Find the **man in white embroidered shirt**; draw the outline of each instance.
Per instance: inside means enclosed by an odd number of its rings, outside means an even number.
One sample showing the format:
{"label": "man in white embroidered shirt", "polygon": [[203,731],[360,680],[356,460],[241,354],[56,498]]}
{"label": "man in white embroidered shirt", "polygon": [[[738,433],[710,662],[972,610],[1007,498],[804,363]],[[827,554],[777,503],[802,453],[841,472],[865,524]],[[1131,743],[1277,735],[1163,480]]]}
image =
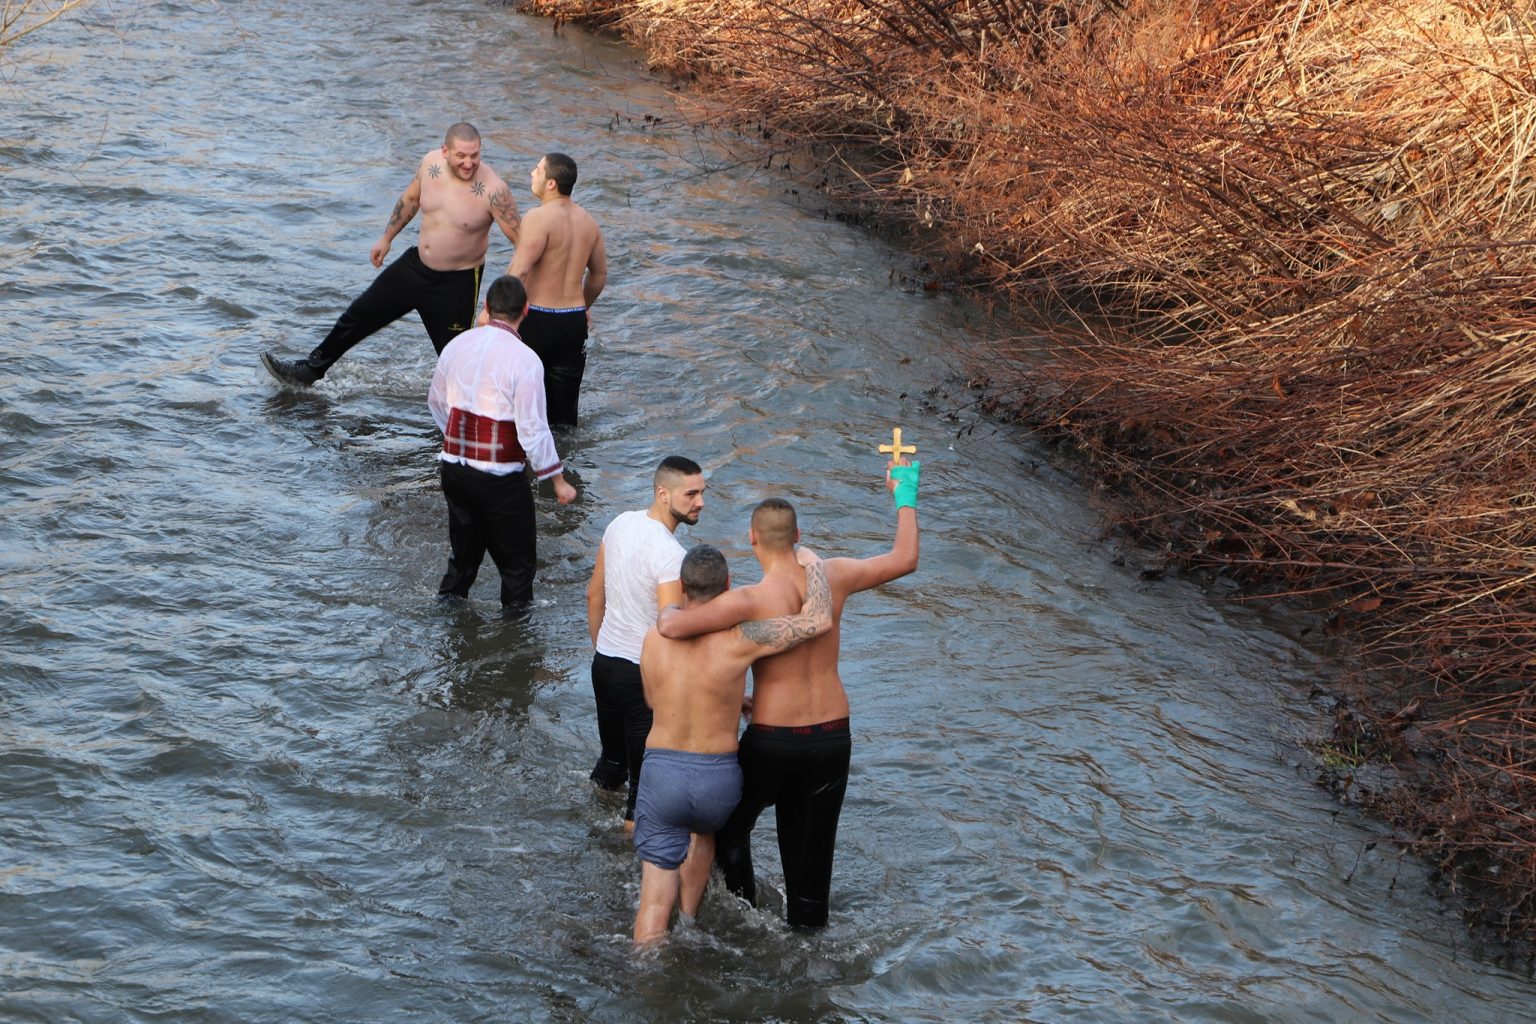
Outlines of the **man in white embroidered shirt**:
{"label": "man in white embroidered shirt", "polygon": [[451,555],[438,593],[466,598],[487,551],[501,574],[501,604],[520,613],[530,606],[536,565],[536,535],[533,494],[523,470],[530,469],[537,480],[551,480],[558,503],[567,504],[576,499],[576,489],[566,481],[547,421],[542,363],[518,336],[517,328],[527,310],[527,293],[520,279],[503,275],[490,284],[485,301],[488,322],[454,337],[440,354],[427,401],[444,439],[440,460],[441,487],[447,502]]}

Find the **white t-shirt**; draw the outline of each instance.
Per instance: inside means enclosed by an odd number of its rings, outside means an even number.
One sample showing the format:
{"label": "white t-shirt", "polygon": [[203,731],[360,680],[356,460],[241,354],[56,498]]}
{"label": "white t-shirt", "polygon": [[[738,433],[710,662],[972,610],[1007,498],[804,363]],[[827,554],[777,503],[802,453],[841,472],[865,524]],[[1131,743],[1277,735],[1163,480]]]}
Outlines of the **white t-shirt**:
{"label": "white t-shirt", "polygon": [[646,511],[623,512],[609,524],[603,536],[604,584],[604,613],[596,644],[598,653],[639,663],[644,637],[655,624],[658,611],[656,590],[659,585],[679,579],[685,550],[667,527],[648,516]]}

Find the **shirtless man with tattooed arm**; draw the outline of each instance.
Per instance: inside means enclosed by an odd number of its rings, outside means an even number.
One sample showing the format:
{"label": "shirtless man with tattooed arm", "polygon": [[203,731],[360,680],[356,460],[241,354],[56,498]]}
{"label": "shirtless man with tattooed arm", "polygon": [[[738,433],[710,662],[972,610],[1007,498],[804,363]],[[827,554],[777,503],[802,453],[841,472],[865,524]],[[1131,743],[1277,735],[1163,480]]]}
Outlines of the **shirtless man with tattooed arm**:
{"label": "shirtless man with tattooed arm", "polygon": [[[684,640],[669,640],[652,628],[643,643],[641,667],[645,695],[654,713],[639,781],[634,844],[643,866],[640,896],[633,937],[641,945],[665,936],[674,905],[691,918],[702,900],[713,858],[713,833],[728,819],[741,794],[741,772],[736,758],[737,732],[748,666],[757,658],[780,652],[826,632],[833,625],[831,593],[819,559],[804,549],[798,554],[805,576],[805,601],[800,611],[764,621],[751,621]],[[700,544],[686,555],[680,568],[685,608],[706,605],[730,586],[725,560],[716,548]]]}
{"label": "shirtless man with tattooed arm", "polygon": [[[758,659],[752,669],[751,723],[739,741],[738,756],[744,790],[735,812],[717,831],[716,855],[729,890],[756,905],[756,888],[750,849],[750,835],[762,810],[774,805],[789,925],[801,930],[817,930],[827,925],[836,836],[851,763],[849,704],[839,671],[840,618],[849,597],[914,572],[918,565],[919,543],[916,504],[921,464],[902,461],[888,466],[886,483],[893,495],[896,519],[892,549],[866,558],[831,558],[822,563],[832,594],[833,622],[831,630],[798,648]],[[764,572],[761,583],[732,590],[706,605],[663,608],[656,626],[661,637],[683,638],[727,627],[736,622],[783,614],[799,606],[802,583],[795,550],[799,537],[796,512],[788,502],[773,497],[761,503],[752,516],[749,539]]]}
{"label": "shirtless man with tattooed arm", "polygon": [[515,246],[522,221],[509,188],[492,169],[481,162],[481,134],[471,125],[462,122],[449,127],[442,146],[425,153],[411,181],[398,200],[380,238],[373,244],[369,258],[376,268],[382,267],[396,236],[420,211],[419,241],[387,267],[345,311],[319,346],[303,359],[287,360],[263,351],[261,361],[272,375],[286,384],[307,386],[316,382],[354,345],[413,310],[418,313],[439,355],[453,337],[474,325],[483,267],[489,244],[489,231],[493,222]]}

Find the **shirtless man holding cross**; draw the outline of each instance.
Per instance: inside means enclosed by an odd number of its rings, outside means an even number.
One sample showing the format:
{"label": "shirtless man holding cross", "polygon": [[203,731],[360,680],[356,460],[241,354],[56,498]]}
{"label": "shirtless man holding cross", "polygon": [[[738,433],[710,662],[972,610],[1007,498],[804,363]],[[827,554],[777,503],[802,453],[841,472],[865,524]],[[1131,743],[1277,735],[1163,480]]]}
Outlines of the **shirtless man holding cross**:
{"label": "shirtless man holding cross", "polygon": [[[717,855],[729,890],[755,904],[756,891],[750,851],[750,833],[763,809],[775,804],[779,847],[784,871],[788,923],[798,929],[819,929],[827,924],[836,830],[846,789],[851,753],[848,700],[838,671],[841,614],[849,596],[914,572],[919,551],[916,505],[920,463],[906,464],[903,454],[916,450],[901,444],[898,433],[892,446],[880,446],[896,460],[887,469],[887,486],[893,491],[897,510],[896,536],[891,551],[864,559],[832,558],[823,563],[832,595],[832,630],[795,649],[763,657],[754,663],[750,725],[740,740],[738,756],[743,776],[743,794],[736,810],[716,838]],[[793,507],[781,499],[767,499],[754,512],[748,537],[765,575],[759,584],[734,590],[702,606],[663,609],[657,628],[664,637],[684,637],[798,609],[805,585],[794,554],[799,532]]]}
{"label": "shirtless man holding cross", "polygon": [[[741,794],[742,778],[736,756],[738,723],[743,699],[746,669],[754,659],[785,650],[825,632],[832,625],[831,596],[823,570],[813,554],[806,552],[804,609],[767,621],[751,621],[686,640],[666,640],[653,627],[644,640],[641,667],[646,697],[655,717],[647,739],[636,810],[634,845],[642,861],[641,894],[633,932],[636,943],[651,943],[666,934],[674,905],[691,918],[701,902],[712,863],[713,833],[726,821]],[[730,586],[725,559],[716,548],[699,544],[686,555],[680,568],[685,607],[705,606]]]}

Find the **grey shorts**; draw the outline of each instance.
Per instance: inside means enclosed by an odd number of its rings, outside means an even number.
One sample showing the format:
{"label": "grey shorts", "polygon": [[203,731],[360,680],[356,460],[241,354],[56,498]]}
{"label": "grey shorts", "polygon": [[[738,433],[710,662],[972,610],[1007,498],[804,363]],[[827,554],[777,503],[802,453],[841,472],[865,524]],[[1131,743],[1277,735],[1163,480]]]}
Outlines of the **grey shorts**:
{"label": "grey shorts", "polygon": [[649,747],[645,752],[635,812],[634,847],[642,860],[668,870],[679,868],[686,856],[691,832],[713,834],[723,826],[740,799],[742,788],[741,773],[736,753],[704,754]]}

